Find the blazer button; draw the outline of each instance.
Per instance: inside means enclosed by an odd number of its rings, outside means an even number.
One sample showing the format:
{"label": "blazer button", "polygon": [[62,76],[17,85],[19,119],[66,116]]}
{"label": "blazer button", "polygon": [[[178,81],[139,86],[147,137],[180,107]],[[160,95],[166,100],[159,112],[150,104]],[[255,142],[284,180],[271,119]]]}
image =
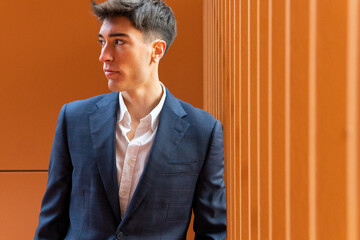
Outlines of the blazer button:
{"label": "blazer button", "polygon": [[122,239],[124,235],[123,232],[119,232],[116,234],[116,238],[119,240]]}

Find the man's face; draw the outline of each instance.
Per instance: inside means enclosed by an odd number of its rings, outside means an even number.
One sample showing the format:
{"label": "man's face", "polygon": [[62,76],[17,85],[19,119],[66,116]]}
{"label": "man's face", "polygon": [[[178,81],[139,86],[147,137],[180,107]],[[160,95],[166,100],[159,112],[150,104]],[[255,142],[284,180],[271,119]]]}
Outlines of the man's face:
{"label": "man's face", "polygon": [[116,17],[110,20],[104,20],[100,29],[99,36],[99,41],[101,44],[101,53],[99,59],[103,64],[103,69],[108,81],[108,86],[111,91],[118,92],[132,90],[144,86],[149,81],[154,70],[154,66],[151,63],[151,58],[153,51],[152,43],[145,42],[144,39],[143,33],[135,28],[127,18],[123,17]]}

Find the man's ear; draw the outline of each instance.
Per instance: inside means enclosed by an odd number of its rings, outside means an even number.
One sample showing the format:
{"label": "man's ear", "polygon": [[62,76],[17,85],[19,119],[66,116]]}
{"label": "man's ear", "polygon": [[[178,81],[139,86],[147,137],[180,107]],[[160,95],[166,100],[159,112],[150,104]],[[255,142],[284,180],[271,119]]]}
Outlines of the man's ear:
{"label": "man's ear", "polygon": [[166,48],[166,42],[162,40],[155,40],[153,43],[152,61],[153,62],[159,62],[162,57],[164,56]]}

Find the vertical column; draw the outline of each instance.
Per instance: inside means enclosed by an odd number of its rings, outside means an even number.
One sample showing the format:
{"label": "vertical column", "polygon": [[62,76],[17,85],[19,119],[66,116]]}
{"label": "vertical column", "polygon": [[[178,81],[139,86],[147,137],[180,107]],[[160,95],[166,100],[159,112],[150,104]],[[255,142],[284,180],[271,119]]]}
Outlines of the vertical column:
{"label": "vertical column", "polygon": [[358,102],[359,98],[359,47],[358,48],[359,40],[359,0],[348,0],[347,27],[347,103],[346,112],[347,120],[347,147],[346,145],[347,169],[346,173],[347,175],[347,185],[346,189],[347,193],[347,240],[359,240],[359,196],[358,181],[359,153],[358,149],[359,145],[359,126],[358,128],[359,120],[359,106]]}

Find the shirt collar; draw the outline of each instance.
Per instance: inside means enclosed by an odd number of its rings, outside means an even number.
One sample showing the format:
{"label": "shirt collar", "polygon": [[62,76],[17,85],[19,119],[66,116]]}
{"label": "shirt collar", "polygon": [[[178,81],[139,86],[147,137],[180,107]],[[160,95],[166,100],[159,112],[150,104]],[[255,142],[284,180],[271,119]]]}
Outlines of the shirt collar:
{"label": "shirt collar", "polygon": [[126,115],[130,114],[128,112],[128,110],[125,103],[124,102],[121,91],[119,94],[119,108],[120,106],[119,112],[119,116],[118,120],[120,123],[123,119],[125,115],[126,113]]}
{"label": "shirt collar", "polygon": [[[160,82],[162,89],[162,96],[160,101],[156,107],[146,116],[139,121],[150,117],[151,119],[151,128],[153,131],[157,128],[159,121],[159,116],[165,101],[166,95],[166,91],[165,87],[162,82]],[[131,119],[130,115],[127,108],[122,96],[121,91],[119,94],[119,108],[120,106],[119,113],[118,122],[121,122],[126,115],[127,120],[128,119]]]}

